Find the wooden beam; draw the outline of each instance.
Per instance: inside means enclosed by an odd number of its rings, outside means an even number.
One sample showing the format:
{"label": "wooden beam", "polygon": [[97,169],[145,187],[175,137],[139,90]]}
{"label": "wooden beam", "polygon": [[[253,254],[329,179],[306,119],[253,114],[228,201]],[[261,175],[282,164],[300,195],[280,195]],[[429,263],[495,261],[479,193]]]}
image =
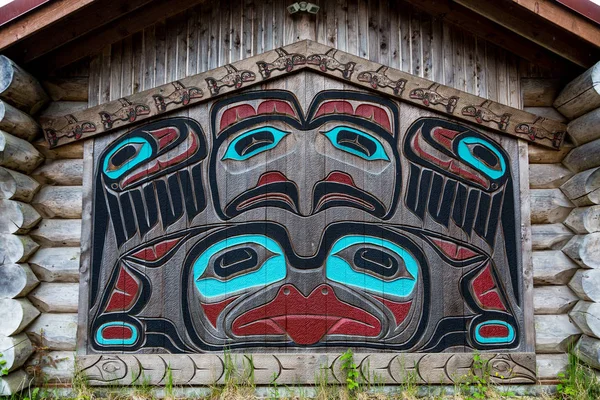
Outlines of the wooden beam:
{"label": "wooden beam", "polygon": [[23,64],[28,63],[69,42],[108,23],[134,11],[150,3],[153,0],[97,0],[84,9],[76,11],[62,19],[59,24],[35,32],[12,49],[8,49],[4,53]]}
{"label": "wooden beam", "polygon": [[132,17],[127,14],[97,29],[92,31],[69,43],[35,60],[31,65],[30,69],[47,73],[58,69],[87,56],[97,53],[104,47],[142,30],[158,21],[175,15],[205,1],[206,0],[171,0],[169,1],[153,1],[143,7]]}
{"label": "wooden beam", "polygon": [[[183,108],[254,85],[262,84],[267,80],[285,76],[306,69],[376,91],[399,100],[490,129],[503,134],[537,143],[555,149],[561,148],[567,125],[464,92],[358,57],[312,41],[302,41],[176,81],[61,117],[51,117],[41,121],[48,143],[52,147],[87,138],[161,115],[165,112]],[[275,62],[282,63],[281,58],[296,57],[292,68],[283,69],[268,67]],[[176,91],[186,91],[189,101],[164,101]],[[427,99],[431,94],[447,100],[431,102]],[[338,67],[330,67],[327,60],[333,58]]]}
{"label": "wooden beam", "polygon": [[521,7],[514,5],[512,0],[481,1],[477,0],[453,0],[453,1],[494,22],[567,59],[580,66],[587,68],[594,64],[600,57],[600,49],[587,43],[579,41],[577,36],[563,30],[559,31],[554,25],[544,21],[535,14]]}
{"label": "wooden beam", "polygon": [[572,75],[582,71],[580,67],[556,55],[540,46],[472,11],[450,0],[402,0],[432,15],[444,20],[511,52],[518,56],[539,66],[553,70],[558,74],[565,73]]}
{"label": "wooden beam", "polygon": [[55,0],[44,6],[17,20],[0,28],[0,50],[5,48],[60,20],[73,12],[82,8],[96,0]]}
{"label": "wooden beam", "polygon": [[582,39],[600,48],[600,25],[595,24],[588,20],[574,13],[550,0],[510,0],[515,4],[528,10],[536,14],[559,27],[567,30],[578,36]]}

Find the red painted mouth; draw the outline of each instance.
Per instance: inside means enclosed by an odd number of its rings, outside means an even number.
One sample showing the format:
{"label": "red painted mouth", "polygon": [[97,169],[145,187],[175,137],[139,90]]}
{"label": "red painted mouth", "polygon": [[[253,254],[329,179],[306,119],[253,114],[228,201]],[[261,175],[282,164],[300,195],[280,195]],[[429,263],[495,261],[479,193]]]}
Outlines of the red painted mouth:
{"label": "red painted mouth", "polygon": [[300,345],[310,345],[319,342],[324,336],[335,334],[368,337],[377,337],[381,331],[381,323],[376,317],[364,310],[341,301],[337,297],[333,289],[329,285],[323,284],[314,289],[307,298],[293,285],[285,284],[279,291],[275,298],[271,302],[250,310],[240,316],[233,322],[232,333],[239,336],[288,335],[291,340]]}

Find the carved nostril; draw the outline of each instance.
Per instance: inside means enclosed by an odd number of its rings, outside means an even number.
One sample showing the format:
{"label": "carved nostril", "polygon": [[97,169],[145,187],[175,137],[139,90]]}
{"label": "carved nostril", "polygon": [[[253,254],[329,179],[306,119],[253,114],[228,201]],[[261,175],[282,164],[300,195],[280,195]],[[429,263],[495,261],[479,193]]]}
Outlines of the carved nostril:
{"label": "carved nostril", "polygon": [[290,291],[289,288],[284,288],[283,291],[284,295],[287,295],[285,296],[289,295]]}
{"label": "carved nostril", "polygon": [[321,293],[324,295],[328,295],[328,289],[324,287],[324,288],[321,289]]}

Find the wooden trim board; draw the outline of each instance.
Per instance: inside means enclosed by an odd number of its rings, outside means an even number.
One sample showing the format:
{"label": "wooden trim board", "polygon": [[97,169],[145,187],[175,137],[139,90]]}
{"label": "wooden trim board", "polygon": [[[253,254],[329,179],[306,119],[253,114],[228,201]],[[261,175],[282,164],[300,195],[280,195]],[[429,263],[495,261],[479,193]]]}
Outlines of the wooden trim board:
{"label": "wooden trim board", "polygon": [[[345,376],[341,369],[341,351],[337,354],[330,353],[284,354],[200,354],[178,355],[163,354],[123,355],[93,355],[77,357],[77,366],[92,386],[149,384],[154,385],[166,385],[169,370],[174,385],[195,386],[225,384],[226,364],[232,362],[237,373],[246,378],[252,371],[255,385],[275,384],[282,385],[315,384],[320,380],[336,384],[345,383]],[[398,384],[414,378],[417,384],[453,384],[469,373],[478,373],[473,361],[473,353],[356,353],[353,357],[361,375],[360,381],[379,384]],[[495,384],[530,384],[536,382],[535,353],[482,353],[481,358],[490,368],[490,379]]]}
{"label": "wooden trim board", "polygon": [[550,148],[559,149],[563,143],[567,127],[562,123],[548,119],[418,77],[335,49],[309,40],[305,40],[199,74],[65,116],[49,118],[41,122],[50,148],[133,125],[141,121],[227,94],[276,78],[285,76],[306,69],[310,69],[322,74],[379,92],[395,99],[429,109],[500,133],[529,141]]}

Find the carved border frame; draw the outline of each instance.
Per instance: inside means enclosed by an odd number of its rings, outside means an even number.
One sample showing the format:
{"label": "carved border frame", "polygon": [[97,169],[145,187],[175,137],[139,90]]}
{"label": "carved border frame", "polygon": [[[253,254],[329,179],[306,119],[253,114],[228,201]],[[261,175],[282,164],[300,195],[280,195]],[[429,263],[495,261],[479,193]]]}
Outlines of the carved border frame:
{"label": "carved border frame", "polygon": [[[106,141],[109,136],[86,141],[84,145],[83,198],[83,217],[81,247],[79,322],[77,338],[77,368],[88,380],[89,384],[96,386],[148,384],[165,386],[169,370],[175,385],[201,386],[224,383],[226,358],[224,354],[122,354],[86,355],[88,313],[88,270],[91,254],[94,145],[98,141]],[[483,352],[480,357],[490,368],[492,382],[496,384],[536,384],[535,335],[534,328],[532,250],[531,237],[528,144],[519,140],[517,162],[520,188],[519,197],[520,203],[523,304],[526,351],[517,353],[501,352]],[[466,373],[478,373],[473,358],[473,353],[411,353],[383,352],[379,353],[355,353],[354,360],[359,368],[362,380],[369,383],[400,384],[413,374],[418,384],[456,384]],[[293,385],[314,384],[318,375],[333,383],[344,383],[345,379],[341,373],[340,353],[306,353],[268,354],[263,353],[233,354],[231,357],[238,371],[248,372],[251,364],[255,384],[264,385],[275,383],[279,385]],[[307,43],[309,47],[313,45],[323,48],[329,47],[307,41],[303,41],[285,48]]]}

